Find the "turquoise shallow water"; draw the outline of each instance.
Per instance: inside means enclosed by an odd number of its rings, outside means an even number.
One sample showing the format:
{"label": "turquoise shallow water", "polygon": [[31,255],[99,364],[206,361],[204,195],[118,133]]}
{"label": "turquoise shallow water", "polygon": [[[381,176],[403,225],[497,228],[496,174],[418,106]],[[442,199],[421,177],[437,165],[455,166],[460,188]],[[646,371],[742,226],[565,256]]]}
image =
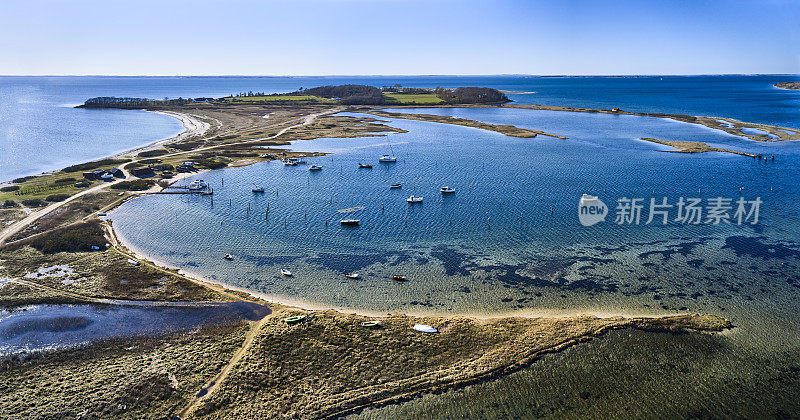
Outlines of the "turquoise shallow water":
{"label": "turquoise shallow water", "polygon": [[[759,334],[769,334],[778,325],[798,325],[793,303],[798,296],[800,253],[798,245],[797,145],[758,143],[699,126],[654,118],[504,109],[411,110],[410,112],[435,112],[496,123],[507,123],[567,135],[568,140],[545,137],[521,139],[470,128],[397,119],[388,123],[409,133],[357,139],[321,139],[294,143],[292,149],[332,153],[309,161],[325,167],[319,173],[310,173],[305,166],[288,167],[272,162],[202,174],[214,188],[213,204],[210,197],[157,195],[132,200],[110,214],[116,229],[126,242],[146,255],[199,276],[288,300],[375,312],[498,313],[517,311],[552,313],[658,313],[689,310],[716,313],[733,318]],[[613,209],[619,197],[665,197],[674,205],[679,197],[726,197],[736,200],[740,195],[764,200],[758,225],[618,225],[609,220],[589,228],[578,224],[577,200],[583,192],[597,195]],[[751,152],[775,154],[775,162],[765,163],[741,156],[716,153],[689,155],[663,152],[664,147],[641,141],[639,137],[701,141]],[[338,210],[359,206],[360,227],[340,227]],[[377,157],[393,149],[399,158],[396,164],[378,164]],[[426,198],[422,205],[409,206],[404,199],[413,192]],[[446,184],[456,187],[456,194],[442,197],[437,188]],[[282,278],[277,270],[284,265],[296,273],[293,279]],[[398,284],[389,279],[394,274],[408,275],[409,282]],[[345,272],[360,271],[361,280],[346,280]],[[357,162],[372,162],[374,169],[358,169]],[[403,190],[389,190],[389,183],[403,182]],[[264,195],[250,192],[254,185],[266,188]],[[765,318],[747,319],[755,312],[766,314]],[[222,259],[227,252],[234,255],[233,262]]]}

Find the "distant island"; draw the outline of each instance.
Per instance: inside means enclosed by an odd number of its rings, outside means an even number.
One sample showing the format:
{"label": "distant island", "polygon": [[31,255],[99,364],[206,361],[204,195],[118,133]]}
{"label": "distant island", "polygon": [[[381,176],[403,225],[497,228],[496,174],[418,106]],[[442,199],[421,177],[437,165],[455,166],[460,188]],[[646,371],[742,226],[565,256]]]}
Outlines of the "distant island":
{"label": "distant island", "polygon": [[434,89],[426,88],[410,88],[399,85],[379,87],[363,85],[339,85],[337,86],[323,86],[306,89],[301,88],[295,92],[269,94],[251,91],[219,98],[199,97],[156,100],[143,98],[115,97],[97,97],[86,100],[79,108],[112,108],[135,109],[146,108],[151,109],[207,103],[222,104],[239,104],[300,105],[304,104],[375,105],[413,106],[430,105],[502,104],[510,101],[504,93],[496,89],[485,87],[460,87],[452,89],[438,87]]}
{"label": "distant island", "polygon": [[774,84],[774,87],[782,89],[793,90],[800,90],[800,81],[790,81],[786,82],[782,82]]}

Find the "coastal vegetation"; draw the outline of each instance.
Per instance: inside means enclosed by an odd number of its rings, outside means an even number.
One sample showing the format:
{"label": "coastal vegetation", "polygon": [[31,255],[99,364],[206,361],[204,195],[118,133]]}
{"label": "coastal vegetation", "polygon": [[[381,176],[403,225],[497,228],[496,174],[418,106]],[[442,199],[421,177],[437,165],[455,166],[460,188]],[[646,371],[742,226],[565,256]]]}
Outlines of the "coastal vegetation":
{"label": "coastal vegetation", "polygon": [[106,238],[98,220],[92,220],[92,221],[80,223],[63,227],[57,228],[46,235],[35,236],[22,240],[9,249],[12,249],[28,245],[44,254],[52,254],[62,252],[83,252],[91,250],[94,246],[97,250],[105,248]]}
{"label": "coastal vegetation", "polygon": [[800,81],[789,81],[785,82],[780,82],[775,84],[774,87],[782,89],[793,90],[800,90]]}
{"label": "coastal vegetation", "polygon": [[712,147],[703,142],[683,141],[678,141],[662,140],[651,138],[641,138],[643,140],[672,147],[678,150],[671,151],[669,152],[682,153],[694,153],[717,152],[728,153],[751,157],[756,157],[755,154],[737,151],[729,149]]}
{"label": "coastal vegetation", "polygon": [[0,406],[4,417],[15,418],[128,418],[133,419],[173,417],[200,388],[203,382],[227,362],[243,341],[249,325],[241,323],[232,325],[203,327],[196,331],[162,336],[111,340],[79,348],[39,354],[20,355],[4,360],[0,366]]}
{"label": "coastal vegetation", "polygon": [[417,114],[390,112],[378,110],[364,111],[363,112],[382,117],[408,119],[431,122],[451,124],[497,132],[512,137],[529,138],[533,138],[539,135],[549,136],[562,139],[566,139],[567,137],[537,130],[533,130],[521,128],[511,125],[498,125],[485,123],[478,121],[447,116],[442,116],[430,114]]}
{"label": "coastal vegetation", "polygon": [[117,190],[138,191],[146,190],[152,187],[156,182],[150,179],[136,179],[134,180],[126,181],[122,181],[114,184],[109,187]]}
{"label": "coastal vegetation", "polygon": [[141,98],[111,97],[97,97],[86,100],[80,108],[167,109],[189,106],[236,105],[262,104],[278,106],[317,105],[407,105],[405,106],[440,104],[501,104],[509,101],[505,94],[495,89],[486,87],[461,87],[453,89],[439,88],[434,89],[414,88],[404,88],[397,86],[380,88],[364,85],[327,85],[286,93],[266,94],[262,92],[248,92],[221,98],[169,99],[158,100]]}
{"label": "coastal vegetation", "polygon": [[130,159],[121,159],[107,158],[109,159],[104,159],[80,164],[72,165],[61,170],[64,172],[72,172],[87,171],[100,168],[106,166],[113,166],[129,162],[132,160]]}

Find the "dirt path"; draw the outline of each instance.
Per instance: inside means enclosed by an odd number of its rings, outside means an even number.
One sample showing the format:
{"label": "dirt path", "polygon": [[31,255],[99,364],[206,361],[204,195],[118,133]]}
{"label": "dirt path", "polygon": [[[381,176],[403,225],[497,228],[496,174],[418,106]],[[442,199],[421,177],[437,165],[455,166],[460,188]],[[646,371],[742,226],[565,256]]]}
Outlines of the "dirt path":
{"label": "dirt path", "polygon": [[189,404],[179,413],[178,417],[182,419],[188,419],[203,401],[215,392],[225,381],[234,367],[235,367],[252,346],[256,336],[266,323],[270,317],[266,316],[259,321],[253,323],[253,325],[246,335],[245,340],[240,348],[236,351],[231,359],[215,377],[203,388],[198,392]]}

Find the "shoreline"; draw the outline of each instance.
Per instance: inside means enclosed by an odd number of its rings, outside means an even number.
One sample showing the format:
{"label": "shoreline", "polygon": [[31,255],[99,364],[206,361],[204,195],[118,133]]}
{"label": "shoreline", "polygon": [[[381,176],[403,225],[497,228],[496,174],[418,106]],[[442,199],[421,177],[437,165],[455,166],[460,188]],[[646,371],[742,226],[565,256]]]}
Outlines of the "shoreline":
{"label": "shoreline", "polygon": [[201,136],[207,132],[212,126],[208,123],[204,122],[197,117],[189,114],[173,111],[157,111],[143,110],[143,111],[167,116],[175,119],[182,123],[184,130],[176,135],[152,142],[148,144],[121,152],[114,155],[108,156],[108,158],[113,158],[136,154],[156,148],[156,147],[173,143],[189,138],[194,137]]}
{"label": "shoreline", "polygon": [[[320,311],[331,310],[342,313],[375,318],[388,318],[399,314],[414,317],[460,317],[481,320],[487,320],[507,318],[528,318],[567,319],[584,316],[592,316],[602,319],[620,318],[657,317],[688,315],[688,312],[653,311],[649,312],[567,310],[527,309],[479,312],[463,312],[409,311],[400,309],[392,312],[388,312],[358,308],[333,306],[320,302],[275,295],[255,291],[223,282],[209,279],[204,276],[181,267],[170,264],[160,259],[148,255],[138,248],[134,246],[109,223],[108,227],[119,250],[131,255],[135,259],[144,261],[166,270],[175,270],[178,274],[203,285],[214,285],[229,290],[246,294],[258,300],[307,311]],[[113,221],[113,208],[109,212],[109,220]],[[151,193],[144,193],[130,199],[140,198]]]}

